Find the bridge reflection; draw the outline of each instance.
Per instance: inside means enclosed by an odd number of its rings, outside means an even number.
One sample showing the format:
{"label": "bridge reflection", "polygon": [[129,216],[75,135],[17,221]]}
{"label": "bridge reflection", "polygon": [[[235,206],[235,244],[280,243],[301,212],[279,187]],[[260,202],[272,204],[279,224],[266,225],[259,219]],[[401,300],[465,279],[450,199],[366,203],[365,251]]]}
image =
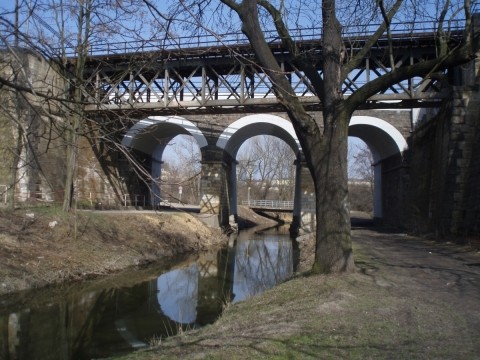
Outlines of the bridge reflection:
{"label": "bridge reflection", "polygon": [[[105,288],[105,280],[101,286],[94,284],[79,292],[74,288],[54,302],[48,295],[42,295],[23,305],[18,301],[0,311],[0,359],[90,359],[128,352],[133,349],[147,347],[152,339],[158,339],[173,335],[181,331],[198,327],[214,322],[221,312],[226,302],[237,302],[253,296],[286,279],[293,272],[292,242],[287,235],[249,234],[232,240],[237,245],[224,248],[216,252],[202,254],[171,268],[165,267],[155,276],[149,275],[133,285]],[[137,276],[131,273],[125,278]]]}

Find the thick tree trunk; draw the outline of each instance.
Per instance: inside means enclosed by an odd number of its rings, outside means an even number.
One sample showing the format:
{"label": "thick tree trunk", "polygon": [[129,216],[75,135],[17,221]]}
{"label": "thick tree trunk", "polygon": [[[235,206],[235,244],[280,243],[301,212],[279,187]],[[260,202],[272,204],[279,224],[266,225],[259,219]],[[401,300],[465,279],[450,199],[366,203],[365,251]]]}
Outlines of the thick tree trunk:
{"label": "thick tree trunk", "polygon": [[82,91],[85,63],[88,53],[89,38],[91,34],[90,30],[92,11],[92,0],[88,0],[81,3],[80,12],[77,17],[77,24],[78,28],[77,39],[77,57],[75,65],[73,81],[74,85],[72,89],[73,93],[72,122],[67,130],[67,157],[66,162],[67,170],[65,182],[65,186],[63,207],[63,211],[69,211],[73,204],[74,187],[75,175],[77,171],[78,144],[79,132],[84,121],[84,107],[82,101]]}
{"label": "thick tree trunk", "polygon": [[311,168],[316,190],[316,198],[317,226],[315,263],[312,271],[320,273],[331,272],[350,271],[354,269],[351,239],[350,215],[349,210],[347,169],[348,135],[348,127],[350,116],[350,112],[346,110],[341,90],[342,78],[341,72],[345,54],[343,42],[341,36],[341,28],[335,13],[335,0],[322,0],[323,33],[323,50],[324,54],[323,65],[324,70],[323,85],[323,123],[324,127],[321,139],[310,139],[309,144],[313,147],[309,150],[311,161]]}
{"label": "thick tree trunk", "polygon": [[313,153],[313,172],[316,194],[316,202],[317,222],[315,262],[313,268],[314,273],[326,273],[346,271],[352,271],[354,268],[351,238],[350,214],[349,209],[347,167],[348,135],[348,119],[337,118],[338,125],[329,129],[322,140],[318,150]]}
{"label": "thick tree trunk", "polygon": [[350,232],[350,218],[348,202],[347,171],[347,151],[349,112],[344,107],[343,95],[340,90],[342,82],[341,70],[345,52],[341,36],[341,27],[335,15],[335,0],[324,0],[322,9],[323,23],[324,78],[316,81],[323,106],[323,126],[307,113],[281,69],[264,39],[258,19],[256,0],[244,1],[240,6],[229,0],[221,0],[238,12],[242,21],[242,29],[249,39],[259,62],[274,84],[277,97],[285,107],[298,136],[314,181],[317,203],[316,207],[317,215],[316,254],[313,272],[332,272],[349,271],[354,268]]}

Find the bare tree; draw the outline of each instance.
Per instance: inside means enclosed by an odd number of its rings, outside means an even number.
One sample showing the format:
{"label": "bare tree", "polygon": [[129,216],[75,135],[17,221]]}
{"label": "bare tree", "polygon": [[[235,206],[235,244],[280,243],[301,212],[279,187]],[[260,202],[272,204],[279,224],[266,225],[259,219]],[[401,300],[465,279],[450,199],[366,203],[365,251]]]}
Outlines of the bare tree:
{"label": "bare tree", "polygon": [[[401,0],[386,2],[379,0],[365,3],[324,0],[317,2],[300,1],[234,0],[185,0],[173,5],[185,13],[166,17],[147,0],[142,0],[151,12],[168,23],[160,28],[166,33],[171,31],[169,25],[177,16],[181,21],[178,30],[185,31],[193,26],[197,32],[216,33],[220,30],[241,28],[256,55],[256,61],[268,77],[277,98],[287,113],[294,127],[315,185],[317,222],[315,272],[329,272],[350,271],[354,268],[350,231],[347,168],[347,148],[348,126],[352,113],[374,95],[386,90],[393,85],[414,77],[445,76],[437,72],[473,59],[475,53],[469,0],[462,3],[451,3],[447,0],[437,6],[436,20],[437,58],[410,63],[397,62],[393,46],[392,25],[394,19],[401,20],[408,14],[415,19],[432,19],[427,8],[421,1],[405,3]],[[69,115],[70,143],[75,147],[77,134],[82,131],[83,125],[99,124],[85,115],[81,98],[84,93],[82,62],[91,42],[102,34],[141,34],[139,26],[132,31],[122,28],[127,22],[111,21],[111,14],[125,13],[127,9],[122,2],[114,2],[112,7],[104,7],[94,0],[68,2],[69,14],[76,14],[77,30],[65,26],[65,37],[60,32],[60,38],[68,39],[75,45],[73,54],[76,58],[73,68],[62,68],[69,86],[62,103]],[[314,117],[300,100],[285,71],[275,57],[264,33],[268,30],[275,31],[295,66],[308,79],[312,90],[320,100],[317,109],[322,111],[322,117]],[[352,72],[363,63],[366,56],[381,38],[386,39],[385,56],[387,63],[377,75],[357,88],[351,88],[347,98],[342,91],[342,86]],[[288,30],[301,22],[321,26],[321,57],[300,47]],[[35,40],[28,36],[22,38],[43,54],[52,60],[52,31],[36,17],[32,23],[37,35]],[[464,32],[460,42],[450,42],[449,17],[463,12]],[[341,32],[345,24],[365,35],[358,40],[351,38],[351,46],[347,49]],[[110,147],[118,147],[116,133],[103,124],[102,140],[109,141]],[[31,88],[0,78],[2,84],[27,92],[34,92]],[[67,192],[71,191],[70,176],[66,177],[65,209],[71,204]],[[28,15],[37,13],[39,1],[34,2],[35,8],[28,8]],[[69,167],[75,167],[75,154],[69,156]],[[368,23],[379,23],[379,27],[364,26],[366,19]],[[18,27],[8,25],[13,33],[19,31]],[[62,61],[56,61],[60,67],[64,66]],[[132,26],[143,22],[137,19]],[[49,97],[37,92],[37,96]],[[73,39],[66,34],[75,35]],[[139,166],[136,171],[143,172]]]}
{"label": "bare tree", "polygon": [[238,156],[239,162],[238,175],[239,183],[251,188],[253,196],[259,199],[291,200],[292,198],[295,175],[295,156],[292,150],[284,141],[272,136],[264,135],[266,136],[256,136],[246,141],[240,149]]}
{"label": "bare tree", "polygon": [[[424,76],[473,59],[475,51],[472,39],[472,19],[469,0],[461,4],[446,1],[438,7],[436,31],[438,57],[434,59],[396,66],[391,25],[394,19],[400,20],[407,14],[415,20],[427,12],[420,2],[403,4],[402,0],[387,2],[381,0],[364,3],[327,0],[316,2],[296,1],[292,2],[259,0],[222,0],[215,2],[204,0],[181,1],[181,9],[202,28],[210,26],[209,21],[226,22],[225,8],[237,16],[233,21],[233,26],[238,25],[247,37],[256,56],[256,60],[270,79],[276,96],[288,113],[300,142],[315,185],[317,226],[314,272],[331,272],[350,271],[354,270],[349,213],[347,167],[347,149],[348,127],[352,113],[371,97],[395,84],[416,76]],[[300,100],[287,75],[275,57],[265,35],[265,30],[275,30],[284,47],[288,50],[296,67],[305,74],[321,103],[322,117],[318,120],[310,114]],[[350,96],[344,97],[342,85],[352,71],[361,64],[368,53],[382,36],[387,39],[386,56],[389,60],[384,73],[351,91]],[[321,25],[322,56],[319,60],[315,59],[310,52],[299,47],[289,30],[296,13]],[[379,25],[350,48],[356,50],[348,52],[342,37],[342,25],[353,25],[360,32],[366,31],[365,20],[369,23],[378,21]],[[463,12],[465,29],[461,44],[449,42],[448,20],[447,15]],[[321,62],[322,73],[317,72],[316,61]],[[312,13],[306,15],[302,8]],[[227,8],[218,7],[219,3]]]}
{"label": "bare tree", "polygon": [[373,210],[374,181],[374,177],[373,164],[374,166],[373,156],[366,143],[357,143],[349,142],[348,155],[349,192],[350,205],[352,210],[357,210],[369,212]]}
{"label": "bare tree", "polygon": [[373,187],[374,177],[373,167],[374,165],[374,161],[372,153],[369,148],[368,145],[363,142],[359,143],[355,143],[351,142],[353,143],[349,143],[348,153],[349,169],[349,175],[350,179],[366,181],[372,183]]}
{"label": "bare tree", "polygon": [[[174,143],[173,148],[177,161],[170,163],[170,169],[175,170],[171,172],[174,176],[165,183],[162,184],[163,187],[170,185],[171,190],[169,192],[170,196],[180,201],[195,204],[199,203],[199,189],[200,183],[201,157],[200,150],[195,140],[192,136],[186,136],[179,135],[173,139]],[[175,188],[179,191],[173,191],[173,188]]]}
{"label": "bare tree", "polygon": [[[63,141],[62,145],[66,150],[66,157],[59,177],[63,179],[63,209],[67,211],[72,207],[76,180],[79,170],[78,153],[81,137],[87,138],[111,184],[118,183],[121,176],[108,177],[113,167],[107,157],[110,151],[121,152],[133,165],[135,172],[146,178],[150,177],[143,164],[121,147],[118,135],[128,126],[128,117],[109,113],[100,121],[84,111],[87,94],[92,91],[88,76],[85,72],[85,62],[92,44],[109,38],[129,40],[138,35],[144,14],[139,7],[140,1],[131,1],[128,5],[121,2],[101,2],[97,0],[47,0],[25,1],[21,0],[13,11],[5,11],[0,14],[2,57],[2,69],[0,79],[4,91],[10,92],[18,106],[5,105],[1,108],[4,117],[11,120],[13,137],[18,142],[10,147],[12,156],[10,172],[13,180],[9,183],[12,193],[22,177],[18,169],[30,169],[29,183],[35,183],[35,173],[42,174],[42,168],[37,160],[39,139],[44,144],[42,151],[59,146],[59,138]],[[51,185],[51,192],[58,192],[59,185]],[[38,63],[45,64],[45,69],[38,70]],[[29,113],[23,116],[20,111]],[[39,59],[35,65],[33,59]]]}

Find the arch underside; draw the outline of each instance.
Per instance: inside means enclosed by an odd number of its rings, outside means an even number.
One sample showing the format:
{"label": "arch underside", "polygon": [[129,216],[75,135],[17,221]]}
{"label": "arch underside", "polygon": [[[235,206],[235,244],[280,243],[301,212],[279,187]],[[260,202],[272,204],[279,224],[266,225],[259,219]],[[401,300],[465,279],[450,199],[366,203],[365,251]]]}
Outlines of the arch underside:
{"label": "arch underside", "polygon": [[[381,166],[381,161],[395,155],[400,154],[407,149],[407,142],[399,131],[392,125],[381,119],[368,116],[352,116],[349,127],[349,136],[361,138],[369,147],[374,159],[375,184],[374,203],[374,217],[382,217],[382,202],[381,183],[382,179]],[[208,146],[206,138],[198,128],[191,122],[183,118],[174,116],[170,117],[153,116],[140,121],[129,130],[122,141],[123,145],[143,152],[152,155],[152,160],[161,161],[165,147],[175,136],[183,134],[194,136],[200,148]],[[235,159],[239,149],[246,140],[254,136],[267,135],[278,137],[287,143],[298,157],[301,150],[299,143],[292,125],[289,121],[279,116],[267,114],[257,114],[242,117],[228,126],[219,137],[216,144],[217,149],[229,154],[231,159]],[[160,165],[156,165],[152,169],[154,177],[159,177]]]}
{"label": "arch underside", "polygon": [[[183,118],[174,116],[169,117],[153,116],[140,121],[129,130],[122,141],[123,146],[134,148],[148,154],[152,154],[158,146],[165,146],[174,137],[181,134],[194,136],[200,148],[207,145],[206,138],[198,128],[191,122]],[[301,150],[296,134],[290,122],[278,116],[266,114],[244,116],[226,128],[219,138],[216,145],[234,157],[242,144],[249,138],[259,135],[269,135],[277,137],[286,142],[296,154]],[[396,128],[382,119],[368,116],[352,116],[349,127],[349,136],[357,137],[363,140],[369,147],[376,161],[401,153],[408,147],[404,138]]]}
{"label": "arch underside", "polygon": [[406,141],[403,136],[394,126],[383,120],[375,117],[365,116],[353,116],[350,122],[349,129],[349,136],[358,137],[366,143],[371,151],[375,162],[385,159],[397,154],[401,154],[408,146]]}
{"label": "arch underside", "polygon": [[396,155],[399,155],[398,159],[401,160],[401,155],[408,147],[407,143],[403,136],[395,127],[383,120],[378,118],[367,116],[353,116],[349,126],[349,136],[358,137],[366,143],[372,153],[374,164],[373,163],[374,179],[373,206],[373,214],[374,218],[379,219],[383,218],[383,194],[382,183],[383,179],[382,166],[382,161]]}
{"label": "arch underside", "polygon": [[290,147],[294,153],[298,155],[300,148],[299,142],[292,125],[290,122],[278,116],[267,114],[259,114],[246,116],[236,121],[226,128],[217,141],[217,147],[223,149],[234,159],[238,151],[242,144],[248,139],[254,136],[263,135],[267,135],[274,136],[286,142]]}
{"label": "arch underside", "polygon": [[165,117],[161,116],[152,116],[138,122],[127,132],[122,141],[122,145],[141,151],[147,154],[152,154],[156,153],[161,155],[165,147],[171,139],[178,135],[189,135],[194,137],[198,143],[199,147],[203,147],[207,145],[207,140],[198,127],[191,122],[183,118],[174,116]]}

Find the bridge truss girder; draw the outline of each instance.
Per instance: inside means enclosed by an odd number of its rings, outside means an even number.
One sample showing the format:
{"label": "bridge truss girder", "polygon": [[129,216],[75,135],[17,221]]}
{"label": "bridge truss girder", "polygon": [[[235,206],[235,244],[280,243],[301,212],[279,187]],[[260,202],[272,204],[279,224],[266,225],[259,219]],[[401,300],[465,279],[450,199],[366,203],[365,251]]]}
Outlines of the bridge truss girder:
{"label": "bridge truss girder", "polygon": [[[86,111],[138,111],[144,113],[166,114],[199,113],[275,112],[284,110],[274,94],[270,80],[261,67],[257,66],[253,55],[247,46],[241,49],[221,48],[198,49],[194,52],[166,51],[108,57],[99,56],[90,58],[87,64],[87,76],[84,97],[87,103]],[[432,74],[423,78],[415,77],[389,87],[369,99],[363,108],[404,108],[437,106],[449,93],[448,77],[446,72]],[[366,83],[392,70],[386,47],[380,46],[371,51],[358,68],[351,72],[343,83],[342,92],[346,98]],[[310,110],[321,110],[320,100],[306,75],[293,64],[288,53],[279,48],[275,52],[283,70],[300,100]],[[434,40],[432,36],[426,41],[399,45],[395,47],[394,68],[421,62],[436,57]],[[322,75],[321,60],[321,50],[318,43],[308,44],[311,58],[316,63],[319,74]]]}

